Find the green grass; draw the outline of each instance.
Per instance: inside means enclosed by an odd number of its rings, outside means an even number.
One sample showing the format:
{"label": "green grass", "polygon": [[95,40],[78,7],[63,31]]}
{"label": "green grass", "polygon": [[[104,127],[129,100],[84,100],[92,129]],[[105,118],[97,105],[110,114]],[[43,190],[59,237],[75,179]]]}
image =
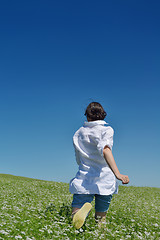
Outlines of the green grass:
{"label": "green grass", "polygon": [[44,181],[8,175],[0,174],[0,239],[16,239],[33,240],[66,239],[85,239],[89,240],[98,239],[160,239],[159,227],[160,207],[160,188],[138,187],[131,187],[119,186],[119,195],[114,195],[107,216],[107,222],[106,227],[99,229],[94,220],[94,207],[92,210],[86,221],[85,225],[79,230],[74,229],[71,222],[71,206],[72,196],[69,192],[69,184],[63,183]]}

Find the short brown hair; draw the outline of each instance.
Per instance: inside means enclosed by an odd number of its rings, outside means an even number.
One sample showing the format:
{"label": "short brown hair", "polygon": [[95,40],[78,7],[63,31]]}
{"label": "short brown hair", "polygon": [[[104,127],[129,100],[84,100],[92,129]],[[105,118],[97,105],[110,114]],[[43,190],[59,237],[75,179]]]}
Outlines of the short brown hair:
{"label": "short brown hair", "polygon": [[105,120],[103,119],[105,118],[107,114],[104,110],[100,103],[96,102],[91,102],[87,107],[84,115],[91,121],[101,120]]}

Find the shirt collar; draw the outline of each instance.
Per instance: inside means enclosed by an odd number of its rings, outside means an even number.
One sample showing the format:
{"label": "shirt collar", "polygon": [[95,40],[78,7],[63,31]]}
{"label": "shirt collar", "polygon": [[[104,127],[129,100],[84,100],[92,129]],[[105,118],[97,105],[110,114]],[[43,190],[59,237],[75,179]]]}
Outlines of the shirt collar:
{"label": "shirt collar", "polygon": [[107,123],[103,120],[95,120],[97,121],[84,122],[84,127],[91,127],[99,125],[105,125],[109,123]]}

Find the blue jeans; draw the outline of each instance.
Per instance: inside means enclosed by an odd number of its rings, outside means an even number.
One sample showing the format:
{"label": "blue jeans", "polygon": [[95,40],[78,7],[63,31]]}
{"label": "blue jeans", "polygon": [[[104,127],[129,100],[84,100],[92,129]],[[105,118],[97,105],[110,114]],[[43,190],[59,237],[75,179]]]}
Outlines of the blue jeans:
{"label": "blue jeans", "polygon": [[93,200],[95,196],[95,208],[96,212],[106,212],[108,210],[112,197],[112,195],[106,195],[90,194],[74,194],[73,196],[72,207],[80,208],[82,207],[84,203],[89,202],[90,204]]}

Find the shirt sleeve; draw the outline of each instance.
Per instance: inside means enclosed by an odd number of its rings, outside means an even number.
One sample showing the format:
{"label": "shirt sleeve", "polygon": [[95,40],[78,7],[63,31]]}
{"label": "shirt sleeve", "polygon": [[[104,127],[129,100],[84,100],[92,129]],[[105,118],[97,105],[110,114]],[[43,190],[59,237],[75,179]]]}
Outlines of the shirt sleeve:
{"label": "shirt sleeve", "polygon": [[78,150],[75,148],[75,155],[77,164],[80,165],[80,161],[79,154]]}
{"label": "shirt sleeve", "polygon": [[101,156],[103,156],[103,150],[105,146],[107,146],[112,150],[113,145],[113,141],[114,129],[113,131],[112,127],[108,127],[102,132],[101,137],[99,140],[98,145],[97,143],[97,148]]}

